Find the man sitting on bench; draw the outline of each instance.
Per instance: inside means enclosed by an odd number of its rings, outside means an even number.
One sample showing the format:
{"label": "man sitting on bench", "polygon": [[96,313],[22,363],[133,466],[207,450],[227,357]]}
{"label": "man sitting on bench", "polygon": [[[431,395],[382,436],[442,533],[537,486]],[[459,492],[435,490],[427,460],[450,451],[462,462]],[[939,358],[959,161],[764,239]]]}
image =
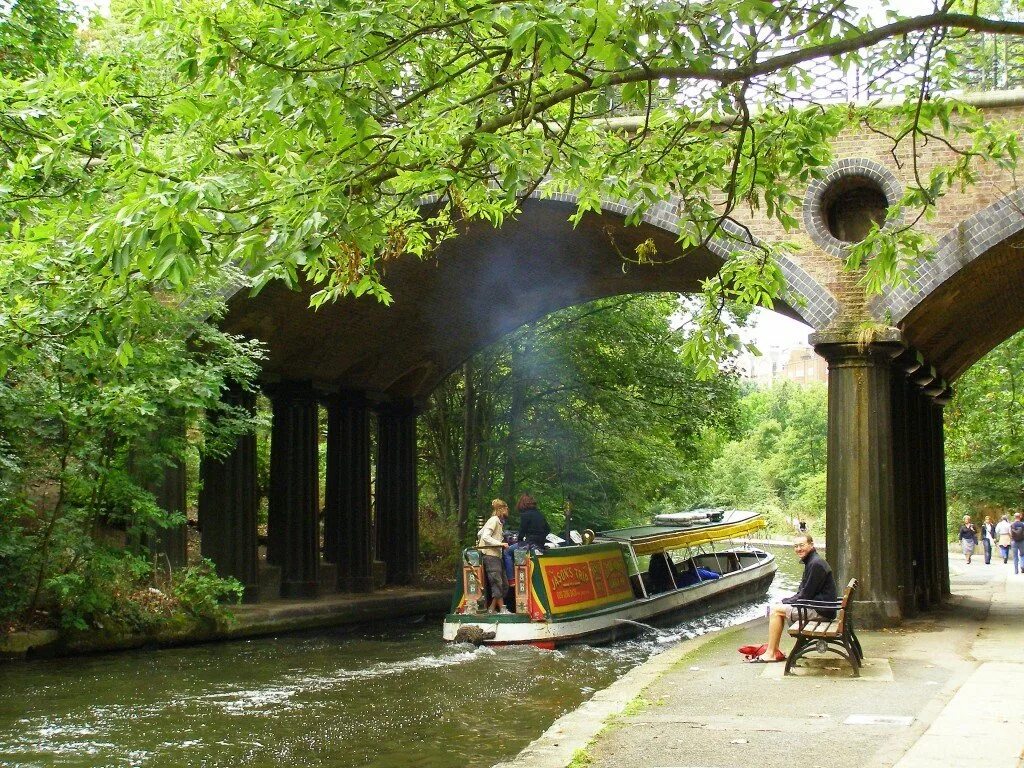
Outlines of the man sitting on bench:
{"label": "man sitting on bench", "polygon": [[[793,547],[804,566],[803,574],[796,594],[772,605],[769,610],[769,635],[767,649],[761,656],[753,659],[754,662],[764,663],[785,661],[786,657],[779,648],[786,621],[793,622],[798,620],[800,616],[798,608],[792,604],[804,601],[837,601],[837,588],[830,565],[816,552],[812,536],[803,533],[794,539]],[[805,616],[812,620],[830,621],[835,618],[835,611],[831,610],[804,608]]]}

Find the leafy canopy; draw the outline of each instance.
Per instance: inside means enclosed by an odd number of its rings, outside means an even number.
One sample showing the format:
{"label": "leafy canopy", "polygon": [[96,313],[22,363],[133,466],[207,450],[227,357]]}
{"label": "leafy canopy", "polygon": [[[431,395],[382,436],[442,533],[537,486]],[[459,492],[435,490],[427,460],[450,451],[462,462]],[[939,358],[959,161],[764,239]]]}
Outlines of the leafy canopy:
{"label": "leafy canopy", "polygon": [[[738,238],[722,274],[708,283],[702,331],[694,336],[695,358],[728,344],[728,335],[712,330],[726,301],[770,305],[784,284],[774,259],[785,244],[747,248],[743,231],[723,226],[742,205],[790,227],[796,223],[796,191],[829,163],[828,141],[863,113],[845,108],[807,108],[812,62],[830,62],[837,74],[858,66],[867,82],[897,60],[920,63],[923,80],[908,91],[905,106],[886,112],[896,143],[917,141],[927,133],[962,130],[968,147],[956,164],[918,177],[903,204],[925,213],[949,185],[970,179],[976,155],[1015,160],[1016,143],[972,112],[935,96],[925,84],[948,85],[957,52],[945,40],[969,31],[1022,35],[1024,25],[941,8],[928,15],[873,25],[845,4],[822,0],[710,0],[703,2],[604,0],[237,0],[127,0],[87,34],[80,55],[42,69],[0,46],[0,164],[0,259],[13,250],[54,247],[97,270],[184,285],[232,261],[254,276],[256,289],[271,279],[319,285],[315,304],[348,293],[390,300],[381,270],[391,258],[424,255],[472,218],[501,224],[528,194],[571,190],[579,196],[577,217],[610,198],[626,201],[636,222],[658,201],[675,199],[680,228],[679,254],[714,237]],[[874,288],[891,279],[925,246],[910,228],[877,231],[850,255]],[[60,47],[62,23],[37,25]],[[647,244],[626,258],[652,259]]]}

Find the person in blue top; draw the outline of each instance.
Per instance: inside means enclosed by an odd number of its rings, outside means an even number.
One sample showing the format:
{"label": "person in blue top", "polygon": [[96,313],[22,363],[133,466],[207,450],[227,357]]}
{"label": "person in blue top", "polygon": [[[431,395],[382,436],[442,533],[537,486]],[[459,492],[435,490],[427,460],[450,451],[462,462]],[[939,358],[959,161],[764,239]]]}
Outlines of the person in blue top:
{"label": "person in blue top", "polygon": [[[833,602],[837,600],[837,589],[831,567],[817,552],[811,535],[805,534],[794,538],[793,549],[804,565],[803,574],[796,594],[770,606],[769,611],[769,640],[762,654],[751,661],[760,663],[785,661],[786,657],[779,648],[785,623],[797,621],[799,617],[798,607],[792,604],[805,601]],[[835,618],[835,611],[822,609],[805,609],[811,619],[830,621]]]}

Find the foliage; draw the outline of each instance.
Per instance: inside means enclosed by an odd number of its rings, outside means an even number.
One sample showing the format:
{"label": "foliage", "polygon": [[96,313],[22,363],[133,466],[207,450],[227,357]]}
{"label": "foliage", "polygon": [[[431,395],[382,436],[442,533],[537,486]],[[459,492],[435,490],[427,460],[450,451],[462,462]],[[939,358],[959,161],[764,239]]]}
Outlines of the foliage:
{"label": "foliage", "polygon": [[755,509],[767,514],[770,526],[777,531],[790,531],[790,518],[795,516],[808,522],[813,529],[822,527],[825,509],[825,466],[827,431],[827,392],[823,385],[800,386],[783,380],[767,388],[750,391],[741,401],[741,437],[724,446],[712,469],[712,501],[717,504]]}
{"label": "foliage", "polygon": [[[221,333],[208,323],[223,310],[217,286],[196,282],[187,294],[137,277],[127,281],[66,256],[59,238],[35,242],[30,249],[7,249],[0,266],[0,402],[0,506],[4,516],[0,550],[5,579],[0,588],[0,608],[7,616],[47,609],[66,626],[79,626],[90,616],[108,612],[112,585],[119,580],[104,540],[111,537],[141,542],[152,530],[181,522],[156,506],[151,489],[166,466],[193,452],[197,440],[208,454],[222,451],[234,435],[254,427],[249,414],[220,402],[220,392],[230,381],[245,385],[256,375],[259,346]],[[185,428],[205,414],[205,433]]]}
{"label": "foliage", "polygon": [[[20,253],[59,235],[67,258],[109,275],[185,285],[233,262],[254,276],[257,288],[274,279],[319,285],[315,303],[352,293],[390,301],[383,275],[389,259],[425,256],[472,218],[500,225],[533,191],[545,195],[570,190],[579,195],[577,218],[609,198],[622,201],[635,224],[655,205],[672,198],[680,233],[678,254],[653,254],[648,242],[626,259],[676,258],[716,237],[732,252],[718,275],[705,284],[705,296],[686,344],[688,360],[713,376],[709,358],[736,343],[721,323],[724,304],[770,306],[785,285],[776,258],[793,246],[781,242],[752,247],[733,217],[741,207],[759,211],[789,230],[797,224],[801,190],[830,163],[829,142],[844,128],[867,123],[893,137],[893,152],[941,134],[963,147],[952,165],[924,173],[912,158],[914,183],[889,215],[926,216],[947,188],[973,178],[978,156],[1013,165],[1018,150],[1012,131],[938,95],[955,70],[957,51],[944,44],[945,35],[970,31],[1021,36],[1024,25],[941,9],[919,18],[901,19],[894,12],[881,27],[859,16],[851,3],[744,0],[668,3],[580,0],[309,2],[123,0],[109,21],[96,21],[74,56],[47,44],[60,64],[31,79],[10,68],[0,90],[0,159],[6,171],[0,190],[0,233]],[[827,61],[872,82],[896,62],[930,63],[897,108],[807,106],[814,79],[808,64]],[[865,282],[873,288],[898,279],[927,245],[909,226],[878,230],[851,251],[851,267],[866,265]],[[66,27],[67,18],[39,21],[32,33]],[[51,0],[20,0],[14,9],[49,9]]]}
{"label": "foliage", "polygon": [[425,583],[450,583],[456,573],[461,549],[456,522],[450,515],[441,515],[429,507],[425,508],[421,507],[419,514],[419,534],[420,550],[419,579]]}
{"label": "foliage", "polygon": [[946,459],[948,491],[950,498],[950,524],[957,531],[963,514],[972,514],[977,520],[986,513],[994,517],[1024,508],[1024,333],[1018,333],[993,350],[963,374],[957,382],[954,398],[946,410]]}
{"label": "foliage", "polygon": [[[458,517],[459,487],[465,487],[465,516],[485,513],[493,496],[505,498],[513,507],[519,493],[526,491],[537,498],[554,531],[563,530],[568,510],[574,527],[608,528],[644,519],[657,504],[676,508],[699,500],[712,455],[706,448],[717,444],[716,430],[726,430],[735,417],[737,387],[734,375],[723,372],[703,380],[680,352],[680,331],[674,327],[681,307],[677,296],[639,295],[602,300],[567,309],[514,332],[448,379],[432,396],[430,408],[421,417],[421,451],[425,497],[447,516]],[[474,459],[467,467],[463,462],[466,444]],[[464,539],[470,528],[464,517],[461,528]]]}
{"label": "foliage", "polygon": [[222,578],[217,576],[214,564],[205,558],[201,563],[178,570],[174,574],[172,593],[179,603],[181,609],[193,617],[220,620],[230,617],[224,603],[240,603],[244,593],[244,586],[234,578]]}

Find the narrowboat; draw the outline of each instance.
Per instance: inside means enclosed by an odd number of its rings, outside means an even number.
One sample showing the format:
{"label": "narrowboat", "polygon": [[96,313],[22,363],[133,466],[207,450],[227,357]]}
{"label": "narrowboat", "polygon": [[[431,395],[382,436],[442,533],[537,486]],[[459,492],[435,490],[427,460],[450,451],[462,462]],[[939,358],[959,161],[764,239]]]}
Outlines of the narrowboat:
{"label": "narrowboat", "polygon": [[545,549],[514,548],[513,557],[514,613],[484,613],[484,573],[479,552],[474,548],[465,549],[451,611],[444,620],[443,637],[447,641],[495,645],[527,644],[550,649],[573,643],[599,644],[638,634],[650,626],[664,625],[757,598],[766,593],[778,567],[773,554],[751,545],[748,538],[763,531],[766,524],[758,513],[739,510],[701,510],[658,516],[651,525],[593,533],[586,530],[579,544]]}

